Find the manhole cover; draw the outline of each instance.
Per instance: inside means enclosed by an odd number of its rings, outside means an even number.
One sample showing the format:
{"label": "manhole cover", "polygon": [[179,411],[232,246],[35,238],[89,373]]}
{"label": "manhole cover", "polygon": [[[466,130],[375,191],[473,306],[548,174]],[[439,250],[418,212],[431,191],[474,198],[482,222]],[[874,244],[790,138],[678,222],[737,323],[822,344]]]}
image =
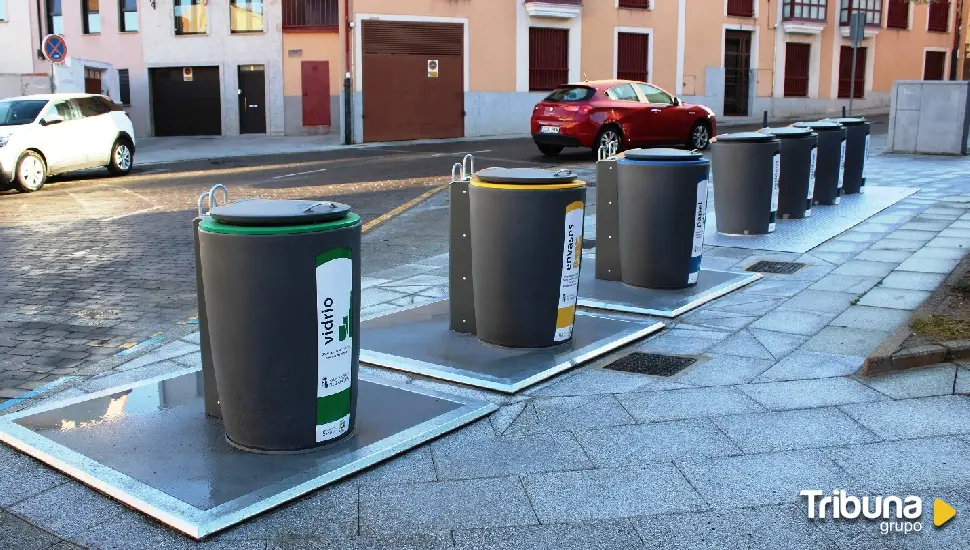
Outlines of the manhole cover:
{"label": "manhole cover", "polygon": [[752,272],[779,274],[792,274],[796,272],[807,265],[806,263],[774,261],[759,261],[745,269],[745,271]]}
{"label": "manhole cover", "polygon": [[696,363],[696,358],[638,352],[633,352],[603,367],[610,370],[659,376],[671,376]]}

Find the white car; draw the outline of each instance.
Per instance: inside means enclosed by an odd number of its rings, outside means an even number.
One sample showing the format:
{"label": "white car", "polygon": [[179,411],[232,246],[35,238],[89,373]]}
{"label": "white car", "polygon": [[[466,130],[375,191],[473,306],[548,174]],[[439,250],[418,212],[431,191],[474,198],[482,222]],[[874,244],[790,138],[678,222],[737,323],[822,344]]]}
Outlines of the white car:
{"label": "white car", "polygon": [[48,177],[67,172],[105,166],[114,175],[126,175],[132,170],[135,147],[135,139],[131,121],[121,107],[102,95],[82,94],[45,94],[18,97],[0,100],[0,189],[11,185],[22,192],[32,192],[41,189]]}

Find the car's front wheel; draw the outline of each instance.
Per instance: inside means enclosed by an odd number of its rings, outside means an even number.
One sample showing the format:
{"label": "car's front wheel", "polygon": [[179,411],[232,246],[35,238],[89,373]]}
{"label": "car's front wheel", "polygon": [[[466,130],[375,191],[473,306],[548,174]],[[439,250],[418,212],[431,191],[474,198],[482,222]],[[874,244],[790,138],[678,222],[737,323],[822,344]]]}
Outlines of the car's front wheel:
{"label": "car's front wheel", "polygon": [[556,156],[563,150],[563,146],[557,146],[545,144],[537,144],[537,147],[543,155],[552,157]]}
{"label": "car's front wheel", "polygon": [[17,162],[14,180],[15,185],[18,191],[26,193],[37,191],[43,187],[46,181],[47,175],[47,167],[43,158],[37,153],[33,151],[26,151]]}
{"label": "car's front wheel", "polygon": [[133,155],[134,155],[130,141],[124,138],[119,138],[112,146],[110,161],[107,168],[113,175],[120,176],[129,174],[133,165]]}
{"label": "car's front wheel", "polygon": [[711,137],[710,134],[710,127],[704,122],[700,121],[700,122],[695,123],[691,130],[689,141],[687,145],[690,149],[701,151],[705,150],[709,146]]}

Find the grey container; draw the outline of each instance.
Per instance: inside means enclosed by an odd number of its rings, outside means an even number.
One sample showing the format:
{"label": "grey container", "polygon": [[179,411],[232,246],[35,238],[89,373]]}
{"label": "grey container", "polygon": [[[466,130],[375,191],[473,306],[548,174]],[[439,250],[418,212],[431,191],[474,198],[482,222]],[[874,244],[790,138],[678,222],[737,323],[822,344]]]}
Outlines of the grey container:
{"label": "grey container", "polygon": [[817,134],[806,128],[790,127],[766,128],[759,131],[779,137],[781,144],[781,157],[777,215],[778,219],[801,219],[810,217],[815,183],[815,173],[817,154]]}
{"label": "grey container", "polygon": [[840,123],[846,130],[846,148],[843,172],[843,194],[855,194],[863,192],[869,155],[871,126],[869,122],[862,118],[833,118],[824,121]]}
{"label": "grey container", "polygon": [[843,190],[846,143],[846,128],[837,123],[828,121],[817,121],[815,122],[797,122],[793,126],[801,128],[807,128],[816,132],[818,136],[818,149],[816,167],[816,178],[813,201],[813,205],[835,205],[840,203]]}
{"label": "grey container", "polygon": [[719,233],[731,235],[769,234],[775,230],[778,201],[778,179],[780,175],[781,144],[777,137],[759,132],[745,132],[718,136],[712,143],[712,164],[716,228]]}
{"label": "grey container", "polygon": [[681,289],[697,284],[703,252],[708,187],[711,165],[700,152],[671,149],[629,150],[617,160],[620,266],[621,280],[628,285],[656,289]]}
{"label": "grey container", "polygon": [[268,453],[290,453],[310,450],[348,437],[355,428],[359,350],[361,219],[344,204],[307,201],[253,200],[216,207],[199,223],[200,251],[213,362],[228,442],[243,450]]}
{"label": "grey container", "polygon": [[519,169],[490,168],[478,172],[472,179],[469,189],[473,286],[477,336],[483,342],[512,348],[540,348],[563,344],[571,340],[579,284],[586,191],[586,184],[570,172],[523,168]]}

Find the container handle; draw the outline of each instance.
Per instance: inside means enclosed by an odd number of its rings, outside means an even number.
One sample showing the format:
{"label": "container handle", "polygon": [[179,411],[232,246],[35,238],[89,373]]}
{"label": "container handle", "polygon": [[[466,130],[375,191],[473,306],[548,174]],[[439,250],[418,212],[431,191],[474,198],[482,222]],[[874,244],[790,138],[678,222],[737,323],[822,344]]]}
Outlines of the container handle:
{"label": "container handle", "polygon": [[200,218],[204,217],[206,214],[204,203],[210,196],[211,190],[201,194],[198,199],[198,214]]}
{"label": "container handle", "polygon": [[573,176],[574,174],[571,170],[567,169],[561,169],[554,172],[555,177],[556,176]]}
{"label": "container handle", "polygon": [[462,174],[463,170],[463,165],[460,163],[454,163],[452,170],[452,182],[462,181],[464,178]]}
{"label": "container handle", "polygon": [[462,163],[462,180],[470,179],[471,175],[474,174],[474,159],[473,155],[469,153],[464,156]]}
{"label": "container handle", "polygon": [[608,146],[608,158],[613,158],[617,156],[618,152],[618,142],[609,142],[607,148]]}
{"label": "container handle", "polygon": [[312,204],[303,210],[304,213],[312,211],[316,207],[324,205],[328,205],[331,209],[335,208],[334,203],[327,201],[323,201]]}
{"label": "container handle", "polygon": [[223,195],[223,204],[229,203],[229,197],[228,190],[225,185],[221,184],[216,184],[210,189],[209,194],[209,208],[210,212],[215,207],[219,206],[216,195],[216,191],[221,190]]}

